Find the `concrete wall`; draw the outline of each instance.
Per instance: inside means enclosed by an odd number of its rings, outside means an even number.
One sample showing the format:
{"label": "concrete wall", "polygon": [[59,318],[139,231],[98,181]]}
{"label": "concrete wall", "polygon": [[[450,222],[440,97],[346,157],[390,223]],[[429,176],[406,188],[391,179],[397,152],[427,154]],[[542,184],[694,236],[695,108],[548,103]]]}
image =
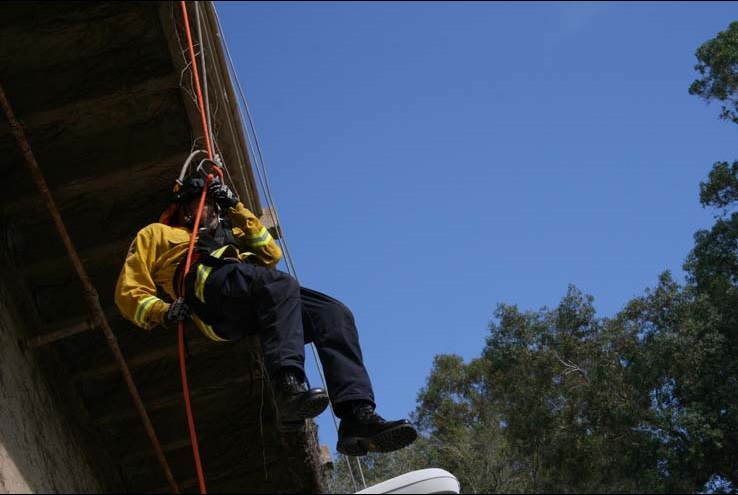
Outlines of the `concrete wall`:
{"label": "concrete wall", "polygon": [[7,283],[5,273],[0,282],[0,494],[11,493],[99,493],[105,491],[107,483],[91,463],[83,447],[81,439],[60,406],[57,393],[51,390],[48,379],[38,361],[45,351],[29,350],[19,344],[19,337],[25,333],[23,326],[28,319],[21,318]]}

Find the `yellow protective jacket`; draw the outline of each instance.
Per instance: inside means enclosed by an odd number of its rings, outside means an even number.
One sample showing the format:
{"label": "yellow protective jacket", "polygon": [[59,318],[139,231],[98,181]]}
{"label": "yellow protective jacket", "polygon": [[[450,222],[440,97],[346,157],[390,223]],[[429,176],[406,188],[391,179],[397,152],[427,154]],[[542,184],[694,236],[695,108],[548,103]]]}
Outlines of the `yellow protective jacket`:
{"label": "yellow protective jacket", "polygon": [[[115,303],[124,317],[143,329],[149,330],[162,323],[170,304],[157,297],[157,286],[173,299],[176,298],[173,282],[175,271],[180,263],[184,263],[189,246],[191,231],[183,227],[173,227],[160,223],[153,223],[140,230],[131,245],[117,282],[115,293]],[[238,250],[229,247],[227,256],[236,256],[242,261],[248,258],[262,265],[272,268],[276,266],[282,256],[281,250],[272,237],[256,216],[239,202],[235,207],[229,209],[230,219],[233,226],[233,234],[239,245]],[[193,315],[193,319],[203,333],[214,340],[223,341],[214,332],[212,328]],[[198,281],[204,284],[204,279]]]}

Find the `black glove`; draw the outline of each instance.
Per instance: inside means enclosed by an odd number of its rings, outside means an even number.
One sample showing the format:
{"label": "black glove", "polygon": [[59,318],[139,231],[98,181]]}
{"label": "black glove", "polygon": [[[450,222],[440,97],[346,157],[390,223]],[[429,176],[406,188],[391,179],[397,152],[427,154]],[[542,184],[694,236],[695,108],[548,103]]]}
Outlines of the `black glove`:
{"label": "black glove", "polygon": [[171,303],[165,316],[165,322],[166,326],[182,321],[190,316],[190,310],[183,297],[179,297]]}
{"label": "black glove", "polygon": [[226,185],[215,179],[208,187],[208,192],[210,196],[222,209],[235,207],[240,200],[236,194]]}

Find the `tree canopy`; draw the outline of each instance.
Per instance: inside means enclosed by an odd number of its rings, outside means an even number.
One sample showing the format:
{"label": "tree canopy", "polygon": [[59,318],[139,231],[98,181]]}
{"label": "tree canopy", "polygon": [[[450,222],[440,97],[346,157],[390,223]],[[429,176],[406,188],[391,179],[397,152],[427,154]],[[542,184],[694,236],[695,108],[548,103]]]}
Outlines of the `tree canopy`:
{"label": "tree canopy", "polygon": [[689,94],[700,96],[707,101],[718,100],[725,103],[722,107],[720,118],[738,123],[738,100],[736,96],[738,88],[738,21],[731,23],[726,31],[720,32],[715,38],[708,41],[698,48],[696,54],[698,61],[694,68],[704,77],[696,79],[689,87]]}

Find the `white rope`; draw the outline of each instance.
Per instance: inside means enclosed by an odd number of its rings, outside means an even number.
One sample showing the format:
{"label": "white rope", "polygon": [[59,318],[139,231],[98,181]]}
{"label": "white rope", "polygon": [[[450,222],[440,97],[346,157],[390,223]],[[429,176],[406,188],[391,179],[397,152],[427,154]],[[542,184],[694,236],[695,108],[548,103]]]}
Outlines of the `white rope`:
{"label": "white rope", "polygon": [[[261,187],[270,210],[269,211],[281,242],[285,256],[285,262],[289,273],[299,282],[295,266],[284,234],[279,223],[276,206],[272,194],[260,144],[244,92],[228,47],[218,15],[214,8],[216,22],[230,67],[231,77],[235,79],[241,101],[246,111],[249,127],[245,126],[244,116],[240,105],[237,105],[243,129],[250,145],[249,150],[256,150],[259,157],[253,156],[253,161]],[[311,349],[323,386],[327,391],[327,383],[319,361],[315,345],[311,342]],[[356,481],[353,474],[348,456],[344,456],[355,491],[358,491]],[[366,488],[366,483],[361,465],[357,457],[357,464],[364,488]],[[337,433],[338,431],[338,422],[331,403],[331,415]],[[251,137],[253,133],[253,142]]]}
{"label": "white rope", "polygon": [[[223,37],[223,43],[231,70],[231,74],[234,78],[239,91],[239,95],[246,111],[247,120],[245,119],[240,104],[238,108],[244,132],[247,137],[250,146],[249,147],[253,157],[252,163],[254,164],[267,204],[272,206],[270,212],[272,220],[280,235],[285,253],[285,262],[288,266],[288,272],[297,279],[297,273],[285,234],[282,230],[278,218],[276,206],[269,183],[267,170],[264,161],[260,143],[254,126],[253,121],[245,95],[232,58],[225,39]],[[215,17],[222,37],[223,31],[216,11]],[[246,128],[245,122],[249,122],[249,127]],[[258,157],[252,153],[256,150]]]}
{"label": "white rope", "polygon": [[[217,85],[221,91],[215,93],[215,109],[211,109],[208,87],[209,80],[207,66],[206,53],[213,54],[215,50],[212,45],[212,41],[208,39],[208,31],[202,29],[202,15],[200,11],[199,2],[194,2],[197,25],[197,39],[200,58],[204,97],[204,103],[207,128],[212,149],[214,153],[214,160],[224,173],[224,179],[227,178],[231,184],[236,184],[225,162],[218,143],[217,130],[213,124],[213,114],[217,114],[220,107],[218,96],[226,94],[218,71],[214,71]],[[226,111],[225,113],[234,141],[237,141],[230,120],[230,113]],[[247,183],[243,168],[239,166],[242,182],[245,190]],[[192,82],[192,65],[189,61],[186,69]],[[243,158],[239,146],[234,146],[238,160]],[[200,109],[197,100],[193,97],[196,107]],[[186,92],[192,96],[194,90]],[[180,40],[180,48],[184,50]]]}
{"label": "white rope", "polygon": [[[182,59],[183,68],[180,72],[179,87],[185,94],[189,96],[197,110],[200,110],[199,102],[195,94],[194,83],[194,73],[191,59],[186,56],[189,51],[189,47],[185,47],[179,32],[175,27],[174,32]],[[179,182],[183,181],[183,176],[191,174],[191,163],[195,155],[201,152],[206,152],[203,145],[197,142],[205,138],[195,137],[193,141],[190,155],[183,166],[179,178]],[[176,26],[177,22],[174,10],[174,2],[170,2],[170,9],[169,13],[172,25]],[[189,80],[189,84],[185,84],[186,76]]]}
{"label": "white rope", "polygon": [[[185,48],[181,37],[178,30],[174,28],[174,34],[175,34],[182,58],[183,68],[180,73],[179,88],[187,94],[194,103],[195,107],[199,109],[199,105],[195,94],[191,66],[191,60],[188,59],[187,55],[189,48]],[[170,14],[172,25],[176,26],[177,23],[174,12],[174,2],[170,2]],[[184,82],[185,74],[190,76],[190,86],[188,87]]]}
{"label": "white rope", "polygon": [[[268,182],[266,182],[265,169],[253,153],[255,146],[250,133],[244,132],[247,142],[247,152],[251,163],[255,165],[256,174],[263,193],[266,197],[266,190],[270,190]],[[237,142],[236,132],[232,121],[230,112],[225,111],[225,119],[234,142]],[[215,76],[220,92],[220,96],[226,94],[226,88],[224,82],[221,80],[219,71],[215,71]],[[247,190],[247,183],[244,167],[242,166],[237,168],[241,173],[241,177],[244,190]],[[279,223],[275,215],[274,209],[270,209],[270,216],[274,225],[279,229]],[[205,32],[207,43],[211,54],[215,51],[212,40],[207,38],[209,33]],[[236,146],[235,149],[241,164],[245,163],[240,147]],[[273,204],[273,200],[271,196],[267,196],[267,204]],[[240,107],[238,107],[240,117],[243,122],[243,117]],[[230,172],[226,169],[230,180]],[[294,265],[287,270],[294,269]],[[283,235],[277,235],[283,239]]]}
{"label": "white rope", "polygon": [[[238,137],[233,124],[230,111],[225,110],[225,120],[233,143],[238,143]],[[215,83],[219,90],[215,96],[226,94],[226,87],[221,79],[219,71],[214,71],[215,77]],[[240,179],[243,191],[248,190],[248,183],[245,172],[245,166],[240,166],[235,170],[240,173]],[[235,145],[233,148],[236,155],[236,162],[243,165],[246,161],[240,146]],[[204,32],[205,38],[205,48],[210,53],[214,53],[215,49],[212,41],[209,37],[209,30]],[[223,163],[223,169],[231,184],[236,184],[236,180],[232,177],[225,161]],[[215,137],[215,129],[214,132],[214,145],[219,155],[224,160],[222,152]],[[217,114],[219,107],[216,107],[215,113]],[[216,104],[220,101],[216,99]]]}
{"label": "white rope", "polygon": [[206,121],[208,136],[213,149],[215,149],[214,131],[213,131],[211,111],[209,102],[208,87],[207,66],[205,58],[205,47],[203,43],[203,31],[201,25],[201,15],[199,5],[200,2],[195,1],[194,6],[195,10],[198,35],[198,41],[200,52],[201,66],[201,70],[203,85],[204,105],[205,109]]}

